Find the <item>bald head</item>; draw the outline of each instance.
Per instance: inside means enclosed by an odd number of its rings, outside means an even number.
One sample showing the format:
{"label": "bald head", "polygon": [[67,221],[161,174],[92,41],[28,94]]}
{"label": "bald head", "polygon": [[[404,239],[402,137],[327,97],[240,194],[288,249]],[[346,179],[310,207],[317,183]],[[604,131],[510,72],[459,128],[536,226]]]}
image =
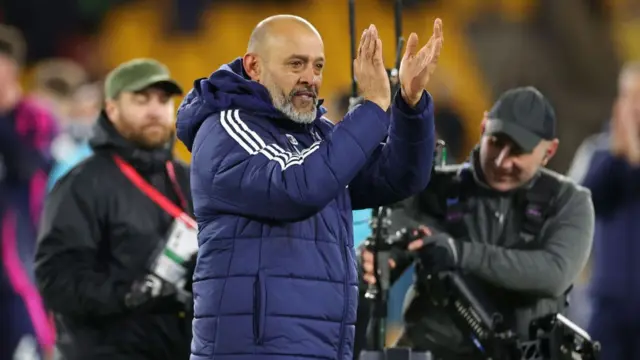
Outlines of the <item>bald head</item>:
{"label": "bald head", "polygon": [[247,52],[243,58],[243,68],[250,79],[261,84],[268,90],[274,107],[287,117],[295,122],[308,124],[316,120],[319,101],[318,92],[321,85],[325,60],[324,55],[324,47],[320,34],[307,20],[291,15],[276,15],[268,18],[260,22],[252,33]]}
{"label": "bald head", "polygon": [[321,37],[319,33],[311,23],[300,17],[292,15],[275,15],[262,20],[254,29],[251,35],[248,46],[247,51],[249,53],[263,54],[266,50],[270,49],[273,42],[279,40],[286,40],[291,37],[301,35],[317,37],[321,41]]}

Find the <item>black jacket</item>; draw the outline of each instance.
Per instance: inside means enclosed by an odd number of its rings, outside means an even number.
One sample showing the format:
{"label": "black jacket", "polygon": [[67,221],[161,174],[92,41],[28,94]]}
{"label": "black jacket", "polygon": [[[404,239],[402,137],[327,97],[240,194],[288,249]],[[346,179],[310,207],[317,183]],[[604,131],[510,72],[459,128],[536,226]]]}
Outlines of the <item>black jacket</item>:
{"label": "black jacket", "polygon": [[[170,143],[164,150],[147,151],[135,148],[117,133],[108,119],[103,115],[98,121],[94,137],[90,142],[95,154],[80,164],[59,180],[46,201],[36,254],[36,279],[46,305],[55,315],[58,337],[58,348],[66,360],[107,359],[188,359],[191,336],[191,315],[185,311],[186,307],[173,298],[165,298],[131,311],[125,306],[124,299],[134,281],[145,277],[152,253],[161,246],[173,219],[127,179],[113,161],[113,153],[118,154],[138,171],[142,176],[162,193],[179,205],[178,197],[166,172],[165,162],[172,159]],[[188,213],[192,214],[191,195],[189,189],[189,172],[186,165],[172,160],[180,188],[189,203]]]}

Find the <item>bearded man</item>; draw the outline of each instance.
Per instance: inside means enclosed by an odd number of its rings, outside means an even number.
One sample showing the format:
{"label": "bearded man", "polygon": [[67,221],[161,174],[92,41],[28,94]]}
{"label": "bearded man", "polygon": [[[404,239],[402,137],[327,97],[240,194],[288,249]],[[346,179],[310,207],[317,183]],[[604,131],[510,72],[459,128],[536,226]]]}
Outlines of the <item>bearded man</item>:
{"label": "bearded man", "polygon": [[94,154],[79,164],[57,181],[46,202],[36,254],[36,278],[46,306],[54,313],[57,327],[57,347],[65,359],[179,359],[188,357],[191,337],[191,302],[184,295],[190,293],[190,274],[188,270],[182,271],[182,279],[168,278],[157,264],[167,264],[162,256],[178,236],[181,244],[189,244],[188,227],[192,211],[188,168],[171,157],[175,135],[175,111],[173,97],[182,93],[180,86],[173,80],[165,66],[151,59],[135,59],[119,66],[108,75],[105,82],[105,107],[97,121],[90,143]]}
{"label": "bearded man", "polygon": [[363,32],[354,68],[364,102],[350,112],[335,126],[325,118],[318,95],[326,62],[322,38],[309,22],[296,16],[278,15],[262,21],[253,31],[246,54],[215,72],[209,78],[197,81],[178,111],[178,136],[192,152],[192,189],[199,228],[198,240],[200,245],[193,283],[195,310],[191,359],[267,360],[320,359],[346,360],[352,358],[358,293],[358,279],[354,249],[352,209],[361,209],[401,200],[424,189],[429,181],[434,145],[433,102],[425,87],[437,61],[442,44],[442,23],[436,20],[432,39],[420,50],[416,34],[410,36],[399,74],[401,89],[392,101],[389,82],[382,58],[382,43],[373,24]]}

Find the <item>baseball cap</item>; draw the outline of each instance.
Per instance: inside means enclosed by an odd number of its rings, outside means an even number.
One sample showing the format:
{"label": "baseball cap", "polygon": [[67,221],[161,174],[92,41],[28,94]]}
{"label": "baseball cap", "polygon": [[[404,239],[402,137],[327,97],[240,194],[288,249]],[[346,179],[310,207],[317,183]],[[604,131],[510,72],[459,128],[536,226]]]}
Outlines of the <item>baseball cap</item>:
{"label": "baseball cap", "polygon": [[536,88],[530,86],[511,89],[502,94],[487,115],[488,120],[485,126],[485,135],[505,134],[526,152],[530,152],[543,140],[553,140],[556,136],[556,118],[554,110],[549,102]]}
{"label": "baseball cap", "polygon": [[179,84],[175,80],[171,78],[170,73],[167,67],[158,61],[151,59],[135,59],[130,61],[123,63],[110,72],[107,76],[105,82],[105,95],[107,99],[113,99],[123,92],[133,92],[140,91],[152,85],[159,85],[171,94],[182,95],[183,91]]}

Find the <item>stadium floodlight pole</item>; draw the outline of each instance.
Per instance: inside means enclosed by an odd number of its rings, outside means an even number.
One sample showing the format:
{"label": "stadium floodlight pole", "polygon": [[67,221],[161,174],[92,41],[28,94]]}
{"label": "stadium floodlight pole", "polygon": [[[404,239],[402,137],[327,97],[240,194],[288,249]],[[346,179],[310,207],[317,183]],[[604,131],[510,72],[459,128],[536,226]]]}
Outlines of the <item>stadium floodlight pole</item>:
{"label": "stadium floodlight pole", "polygon": [[394,65],[388,72],[389,78],[390,80],[392,96],[398,92],[400,84],[399,81],[399,70],[402,57],[402,49],[404,45],[404,39],[402,35],[403,28],[402,19],[402,9],[403,5],[402,0],[396,0],[395,4],[394,13],[394,21],[396,44],[396,55]]}
{"label": "stadium floodlight pole", "polygon": [[355,76],[354,61],[356,57],[356,49],[355,10],[355,0],[349,0],[349,20],[350,42],[351,66],[352,92],[351,99],[356,99],[358,96],[358,91],[356,78]]}
{"label": "stadium floodlight pole", "polygon": [[[368,331],[369,344],[366,349],[376,351],[383,351],[386,340],[386,323],[388,300],[388,294],[390,286],[390,270],[388,262],[390,257],[390,247],[387,241],[389,234],[391,207],[383,206],[372,209],[371,223],[372,233],[366,242],[368,248],[374,254],[374,274],[377,282],[367,288],[366,299],[371,302],[372,306],[371,322]],[[402,0],[396,0],[394,10],[394,23],[396,42],[396,57],[393,66],[386,71],[389,77],[392,98],[399,90],[399,80],[398,75],[404,41],[402,34]],[[355,106],[359,101],[357,91],[357,86],[353,66],[353,61],[356,57],[355,6],[355,0],[349,0],[349,11],[352,70],[352,95],[349,107]]]}

